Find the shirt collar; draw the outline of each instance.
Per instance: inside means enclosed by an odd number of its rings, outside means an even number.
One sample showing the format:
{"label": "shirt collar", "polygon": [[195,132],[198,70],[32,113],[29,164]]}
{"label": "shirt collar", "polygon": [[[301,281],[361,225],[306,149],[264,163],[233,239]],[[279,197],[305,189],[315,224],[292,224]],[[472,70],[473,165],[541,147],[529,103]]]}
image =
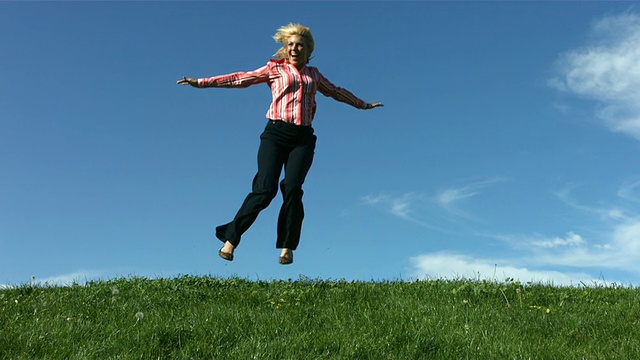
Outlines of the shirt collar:
{"label": "shirt collar", "polygon": [[[280,58],[282,59],[272,60],[273,61],[277,63],[283,64],[284,63],[288,64],[294,67],[295,68],[295,66],[290,63],[288,59],[284,58]],[[298,71],[302,71],[306,69],[307,67],[306,63],[301,69],[298,69],[296,68]]]}

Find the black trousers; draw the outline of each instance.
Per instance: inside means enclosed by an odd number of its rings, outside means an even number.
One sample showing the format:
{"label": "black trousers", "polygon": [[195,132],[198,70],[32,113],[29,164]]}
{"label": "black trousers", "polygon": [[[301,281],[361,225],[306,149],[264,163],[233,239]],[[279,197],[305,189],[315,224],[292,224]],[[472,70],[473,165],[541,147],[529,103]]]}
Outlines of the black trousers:
{"label": "black trousers", "polygon": [[243,233],[247,231],[254,222],[260,212],[268,206],[277,194],[278,184],[283,166],[285,171],[285,176],[279,185],[283,198],[283,203],[278,216],[276,247],[295,250],[299,243],[304,213],[304,209],[302,201],[303,193],[302,186],[313,161],[316,142],[316,137],[311,126],[299,126],[279,121],[270,120],[260,137],[261,141],[257,157],[258,171],[253,180],[252,191],[245,199],[234,219],[229,223],[216,227],[216,236],[221,242],[230,241],[236,248],[239,244]]}

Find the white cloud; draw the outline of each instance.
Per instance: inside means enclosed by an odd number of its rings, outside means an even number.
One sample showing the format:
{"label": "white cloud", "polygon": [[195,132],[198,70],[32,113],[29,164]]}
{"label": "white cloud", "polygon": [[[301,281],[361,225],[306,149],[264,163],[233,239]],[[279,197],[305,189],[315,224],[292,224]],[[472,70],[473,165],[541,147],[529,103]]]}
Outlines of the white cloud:
{"label": "white cloud", "polygon": [[538,249],[527,254],[528,258],[537,263],[552,266],[566,266],[576,268],[602,268],[628,272],[639,276],[637,263],[640,256],[640,220],[636,219],[614,225],[610,231],[604,233],[602,241],[587,241],[580,235],[570,232],[566,238],[555,238],[548,240],[532,240],[525,242],[534,246]]}
{"label": "white cloud", "polygon": [[79,271],[72,273],[64,274],[52,276],[44,278],[38,278],[36,277],[32,278],[32,284],[42,285],[63,286],[75,284],[83,284],[88,281],[100,279],[104,274],[104,272],[98,271]]}
{"label": "white cloud", "polygon": [[559,90],[577,95],[587,99],[594,100],[599,104],[600,108],[595,115],[608,126],[612,131],[624,133],[640,140],[640,15],[632,13],[626,13],[618,16],[608,16],[595,23],[592,28],[591,44],[569,51],[561,55],[558,61],[560,72],[559,77],[549,80],[549,85]]}
{"label": "white cloud", "polygon": [[579,272],[562,272],[553,270],[537,269],[530,269],[521,265],[515,265],[510,261],[494,259],[475,258],[455,253],[440,252],[436,253],[424,254],[411,258],[410,261],[413,267],[412,276],[419,278],[470,279],[503,281],[510,277],[519,281],[558,285],[575,285],[581,282],[588,284],[599,281],[587,274]]}
{"label": "white cloud", "polygon": [[33,275],[30,279],[25,279],[24,282],[17,284],[0,284],[0,289],[7,289],[22,285],[43,286],[66,286],[76,284],[84,284],[88,281],[97,280],[101,279],[106,273],[101,271],[79,271],[77,272],[40,278]]}
{"label": "white cloud", "polygon": [[617,263],[637,270],[638,263],[638,259],[640,259],[640,220],[636,219],[617,226],[615,228],[613,232],[613,241],[608,245],[615,250],[614,258],[612,260]]}
{"label": "white cloud", "polygon": [[573,232],[569,232],[565,238],[555,237],[550,239],[538,240],[531,242],[531,244],[538,247],[547,248],[554,248],[568,246],[575,246],[584,244],[585,242],[581,236]]}

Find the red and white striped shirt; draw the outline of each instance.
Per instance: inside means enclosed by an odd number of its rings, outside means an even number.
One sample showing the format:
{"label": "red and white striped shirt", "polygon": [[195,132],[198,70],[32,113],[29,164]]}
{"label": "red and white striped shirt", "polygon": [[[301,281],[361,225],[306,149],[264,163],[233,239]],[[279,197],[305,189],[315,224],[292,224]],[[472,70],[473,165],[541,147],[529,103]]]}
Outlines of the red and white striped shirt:
{"label": "red and white striped shirt", "polygon": [[198,79],[197,86],[202,88],[207,87],[236,87],[240,88],[266,82],[272,90],[272,102],[266,115],[267,119],[280,120],[297,125],[310,126],[313,120],[316,110],[315,95],[317,91],[338,101],[346,103],[360,109],[366,109],[367,103],[357,97],[347,90],[336,86],[329,81],[314,67],[306,66],[299,70],[285,59],[279,60],[271,60],[264,66],[256,70],[247,72],[239,72],[211,77]]}

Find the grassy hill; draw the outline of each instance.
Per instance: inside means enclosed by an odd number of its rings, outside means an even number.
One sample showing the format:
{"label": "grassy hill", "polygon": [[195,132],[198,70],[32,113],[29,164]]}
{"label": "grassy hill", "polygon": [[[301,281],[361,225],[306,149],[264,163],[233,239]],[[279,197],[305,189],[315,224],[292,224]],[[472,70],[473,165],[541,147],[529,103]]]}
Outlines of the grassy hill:
{"label": "grassy hill", "polygon": [[255,281],[185,276],[172,279],[125,278],[64,287],[24,285],[0,291],[0,358],[5,359],[634,359],[640,358],[640,289],[615,285],[563,287],[505,281],[436,280],[409,282],[357,282],[299,279],[295,281]]}

